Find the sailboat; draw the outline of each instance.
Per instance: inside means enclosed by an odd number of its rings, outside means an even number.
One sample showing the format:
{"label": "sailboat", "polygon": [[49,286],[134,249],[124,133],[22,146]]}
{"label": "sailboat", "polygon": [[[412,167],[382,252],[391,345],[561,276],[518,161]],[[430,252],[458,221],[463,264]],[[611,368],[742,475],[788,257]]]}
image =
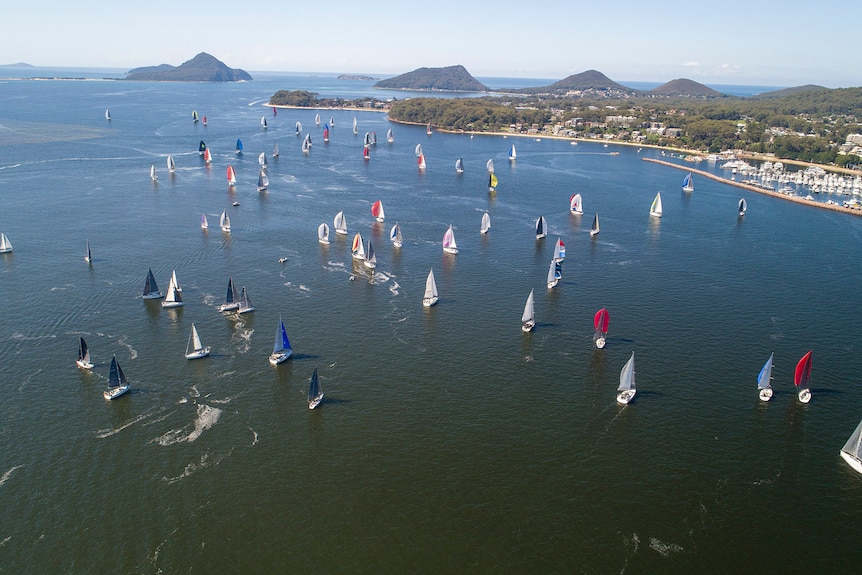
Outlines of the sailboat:
{"label": "sailboat", "polygon": [[417,144],[415,150],[415,156],[418,157],[422,154],[422,149],[421,144]]}
{"label": "sailboat", "polygon": [[371,208],[371,214],[375,217],[376,221],[382,223],[385,219],[385,213],[382,204],[381,200],[376,200],[373,204]]}
{"label": "sailboat", "polygon": [[358,123],[356,118],[354,115],[353,120],[353,131],[354,135],[357,135],[358,133]]}
{"label": "sailboat", "polygon": [[426,134],[430,136],[432,133],[432,129],[430,120],[427,124],[426,129]]}
{"label": "sailboat", "polygon": [[325,125],[324,127],[323,134],[323,139],[324,143],[328,143],[330,138],[329,137],[329,125]]}
{"label": "sailboat", "polygon": [[521,328],[523,333],[529,333],[535,327],[534,310],[534,290],[531,289],[525,305],[521,320],[522,324]]}
{"label": "sailboat", "polygon": [[480,233],[485,234],[488,232],[491,227],[491,223],[489,214],[486,210],[482,216],[480,228]]}
{"label": "sailboat", "polygon": [[334,117],[331,116],[330,118],[329,125],[330,127],[334,127],[335,122],[334,121]]}
{"label": "sailboat", "polygon": [[515,161],[517,156],[515,146],[513,143],[512,145],[509,152],[509,156],[508,156],[510,161]]}
{"label": "sailboat", "polygon": [[301,147],[301,151],[307,155],[310,151],[310,139],[309,135],[306,135],[306,137],[303,141]]}
{"label": "sailboat", "polygon": [[352,244],[351,252],[353,259],[358,260],[364,260],[366,257],[365,250],[362,239],[361,235],[358,231],[354,237]]}
{"label": "sailboat", "polygon": [[172,275],[167,292],[167,294],[161,304],[163,308],[168,308],[181,307],[184,303],[179,289],[174,280],[175,275]]}
{"label": "sailboat", "polygon": [[94,365],[91,361],[90,353],[87,345],[83,337],[79,337],[79,346],[78,357],[76,363],[77,366],[83,369],[92,369]]}
{"label": "sailboat", "polygon": [[773,395],[773,390],[771,386],[774,353],[772,353],[758,374],[757,378],[759,398],[763,401],[769,401]]}
{"label": "sailboat", "polygon": [[393,143],[395,139],[392,131],[391,128],[387,130],[387,134],[386,138],[388,143]]}
{"label": "sailboat", "polygon": [[583,214],[582,195],[578,193],[570,196],[570,213],[578,215]]}
{"label": "sailboat", "polygon": [[494,164],[493,159],[489,159],[486,163],[486,167],[487,171],[492,173],[495,171],[494,168]]}
{"label": "sailboat", "polygon": [[489,189],[489,192],[495,192],[496,188],[498,184],[498,179],[494,173],[495,172],[491,172],[489,175],[489,181],[488,185]]}
{"label": "sailboat", "polygon": [[275,336],[273,350],[269,358],[270,365],[277,365],[287,360],[292,354],[292,349],[281,317],[280,317]]}
{"label": "sailboat", "polygon": [[203,156],[205,151],[206,151],[207,147],[204,141],[202,139],[199,143],[199,155]]}
{"label": "sailboat", "polygon": [[594,341],[597,348],[602,349],[606,343],[606,335],[608,331],[609,323],[609,313],[605,308],[601,308],[594,316],[594,327],[595,331],[594,336]]}
{"label": "sailboat", "polygon": [[274,105],[272,108],[273,116],[277,116],[278,114],[277,108]]}
{"label": "sailboat", "polygon": [[535,228],[536,240],[541,239],[547,237],[547,224],[546,220],[544,216],[540,216],[536,221]]}
{"label": "sailboat", "polygon": [[5,233],[0,233],[0,253],[12,253],[13,249],[12,245]]}
{"label": "sailboat", "polygon": [[319,369],[315,368],[310,380],[308,393],[307,396],[308,405],[309,409],[314,409],[323,401],[324,395],[319,383],[318,370]]}
{"label": "sailboat", "polygon": [[236,177],[234,168],[230,164],[227,168],[227,179],[229,187],[236,187]]}
{"label": "sailboat", "polygon": [[173,282],[178,292],[182,293],[182,289],[179,284],[176,274],[175,270],[172,270],[172,274],[171,279]]}
{"label": "sailboat", "polygon": [[301,122],[297,121],[295,125],[295,131],[297,136],[299,136],[302,132],[303,131]]}
{"label": "sailboat", "polygon": [[366,267],[370,269],[376,268],[377,259],[373,249],[373,246],[370,239],[367,242],[366,256],[363,262]]}
{"label": "sailboat", "polygon": [[862,473],[862,441],[862,420],[856,428],[840,451],[841,456],[857,473]]}
{"label": "sailboat", "polygon": [[151,167],[150,172],[150,176],[152,181],[155,182],[158,180],[156,169],[154,163]]}
{"label": "sailboat", "polygon": [[798,398],[801,403],[808,403],[811,399],[811,392],[809,386],[812,364],[812,351],[808,351],[800,360],[796,367],[794,375],[794,383],[797,388],[797,392]]}
{"label": "sailboat", "polygon": [[334,218],[334,226],[336,234],[344,235],[348,234],[346,219],[342,211],[339,211]]}
{"label": "sailboat", "polygon": [[143,292],[143,299],[159,299],[164,297],[158,288],[152,271],[150,267],[146,280]]}
{"label": "sailboat", "polygon": [[553,261],[558,262],[562,262],[565,258],[566,250],[565,245],[561,238],[558,238],[555,244],[553,259]]}
{"label": "sailboat", "polygon": [[633,351],[630,358],[623,367],[620,374],[620,382],[618,387],[617,402],[621,404],[627,404],[632,400],[636,393],[635,378],[635,368],[634,353]]}
{"label": "sailboat", "polygon": [[257,184],[257,189],[259,192],[266,191],[268,188],[269,182],[268,177],[264,171],[260,169],[259,174],[259,178]]}
{"label": "sailboat", "polygon": [[265,116],[262,116],[260,122],[262,128],[265,129],[267,128],[267,121]]}
{"label": "sailboat", "polygon": [[370,142],[372,146],[376,146],[377,144],[377,138],[376,131],[372,130],[370,136]]}
{"label": "sailboat", "polygon": [[202,115],[202,122],[203,126],[207,126],[207,118],[205,114],[203,117]]}
{"label": "sailboat", "polygon": [[365,147],[369,147],[371,144],[371,137],[369,132],[365,132],[364,138],[363,141]]}
{"label": "sailboat", "polygon": [[198,114],[199,113],[195,110],[193,110],[192,115],[193,122],[196,123],[199,121]]}
{"label": "sailboat", "polygon": [[591,237],[592,236],[596,236],[599,232],[600,231],[599,226],[599,221],[598,214],[595,214],[594,217],[590,232]]}
{"label": "sailboat", "polygon": [[401,248],[403,244],[403,238],[401,232],[400,226],[397,221],[392,227],[390,231],[390,239],[393,243],[394,247]]}
{"label": "sailboat", "polygon": [[444,234],[443,243],[443,251],[447,253],[454,254],[458,254],[458,250],[454,235],[453,229],[451,223],[449,227]]}
{"label": "sailboat", "polygon": [[211,164],[212,162],[212,156],[211,152],[209,148],[208,148],[204,150],[203,156],[206,164]]}
{"label": "sailboat", "polygon": [[240,299],[238,295],[237,289],[233,283],[230,277],[227,287],[227,290],[224,303],[220,305],[217,309],[221,312],[237,310],[240,305]]}
{"label": "sailboat", "polygon": [[650,215],[661,218],[662,214],[662,203],[661,199],[660,192],[658,192],[655,197],[651,205],[650,210]]}
{"label": "sailboat", "polygon": [[740,216],[744,216],[747,210],[747,204],[746,200],[743,198],[739,200],[738,209],[738,211]]}
{"label": "sailboat", "polygon": [[109,109],[106,109],[105,112],[105,116],[106,120],[111,121],[112,119],[112,117]]}
{"label": "sailboat", "polygon": [[258,158],[259,165],[264,171],[267,170],[268,166],[268,162],[266,157],[265,152],[261,152]]}
{"label": "sailboat", "polygon": [[130,386],[115,356],[113,356],[110,367],[108,387],[103,393],[103,397],[107,400],[112,400],[117,398],[129,391]]}
{"label": "sailboat", "polygon": [[319,243],[326,245],[330,244],[329,235],[329,227],[325,222],[320,224],[318,228],[318,239]]}
{"label": "sailboat", "polygon": [[168,155],[166,163],[167,163],[167,168],[170,174],[175,172],[175,162],[172,156],[173,155]]}
{"label": "sailboat", "polygon": [[458,158],[455,163],[455,167],[456,173],[461,174],[464,172],[463,166],[463,162],[461,158]]}
{"label": "sailboat", "polygon": [[92,255],[90,247],[89,240],[87,240],[86,243],[86,250],[84,260],[88,263],[92,263]]}
{"label": "sailboat", "polygon": [[243,145],[242,140],[238,138],[236,142],[235,151],[236,154],[238,155],[242,154],[243,149]]}
{"label": "sailboat", "polygon": [[363,158],[366,162],[370,160],[370,150],[367,146],[363,148]]}
{"label": "sailboat", "polygon": [[237,314],[242,314],[249,313],[255,311],[255,309],[248,295],[247,291],[244,286],[241,291],[240,301],[239,306],[237,309]]}
{"label": "sailboat", "polygon": [[425,153],[420,153],[418,157],[417,162],[419,170],[425,170],[426,168],[426,162],[424,154]]}
{"label": "sailboat", "polygon": [[547,286],[549,290],[557,286],[561,278],[561,269],[560,262],[556,262],[551,260],[549,267],[547,278]]}
{"label": "sailboat", "polygon": [[693,179],[692,172],[689,172],[685,177],[683,181],[682,191],[686,192],[690,192],[694,191]]}
{"label": "sailboat", "polygon": [[315,121],[315,125],[320,125],[321,120],[320,117],[319,113],[318,112],[315,116],[314,123]]}
{"label": "sailboat", "polygon": [[220,216],[220,220],[219,222],[221,230],[230,234],[231,228],[230,218],[224,210]]}
{"label": "sailboat", "polygon": [[208,220],[206,214],[202,214],[200,223],[200,227],[204,230],[208,230]]}
{"label": "sailboat", "polygon": [[192,323],[190,334],[187,344],[187,347],[185,353],[185,358],[189,360],[202,358],[209,355],[211,348],[208,346],[203,346],[200,338],[194,323]]}
{"label": "sailboat", "polygon": [[279,155],[279,151],[278,142],[275,142],[273,149],[272,156],[274,157],[278,157]]}
{"label": "sailboat", "polygon": [[438,302],[438,294],[436,284],[433,273],[433,269],[431,269],[427,277],[423,301],[423,307],[430,307],[434,305]]}

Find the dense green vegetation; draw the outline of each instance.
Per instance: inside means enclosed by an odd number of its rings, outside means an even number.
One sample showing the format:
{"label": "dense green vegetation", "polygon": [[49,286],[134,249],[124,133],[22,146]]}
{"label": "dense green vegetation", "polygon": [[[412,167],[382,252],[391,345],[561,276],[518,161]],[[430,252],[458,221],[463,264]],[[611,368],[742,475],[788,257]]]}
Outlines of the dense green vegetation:
{"label": "dense green vegetation", "polygon": [[488,88],[479,82],[462,66],[457,65],[440,68],[420,68],[416,70],[377,82],[374,87],[392,89],[429,90],[487,92]]}
{"label": "dense green vegetation", "polygon": [[220,82],[249,81],[253,79],[246,71],[239,69],[232,69],[214,57],[202,51],[192,59],[176,67],[167,64],[133,69],[127,73],[126,80],[156,81],[191,81]]}
{"label": "dense green vegetation", "polygon": [[435,126],[456,130],[475,131],[496,131],[507,130],[511,124],[519,124],[544,126],[551,119],[551,111],[546,109],[526,109],[503,105],[497,98],[459,98],[455,99],[433,98],[412,98],[414,99],[393,102],[389,111],[389,117],[403,122],[424,123],[430,122]]}

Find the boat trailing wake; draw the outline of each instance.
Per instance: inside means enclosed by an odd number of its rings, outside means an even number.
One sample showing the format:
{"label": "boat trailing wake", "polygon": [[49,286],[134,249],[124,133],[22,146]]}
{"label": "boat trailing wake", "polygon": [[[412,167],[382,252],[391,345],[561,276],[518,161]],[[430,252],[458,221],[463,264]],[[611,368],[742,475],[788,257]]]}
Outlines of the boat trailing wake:
{"label": "boat trailing wake", "polygon": [[211,456],[207,453],[202,454],[198,462],[189,463],[185,467],[183,471],[180,475],[171,478],[163,477],[163,480],[170,484],[172,484],[188,477],[199,471],[211,466],[216,466],[224,459],[232,454],[233,450],[232,448],[226,455]]}
{"label": "boat trailing wake", "polygon": [[152,440],[151,442],[156,442],[162,446],[166,446],[182,442],[193,442],[201,436],[203,432],[211,428],[216,424],[223,410],[202,404],[198,404],[197,409],[197,415],[193,423],[178,429],[172,430]]}
{"label": "boat trailing wake", "polygon": [[668,556],[672,553],[677,553],[685,550],[681,546],[673,543],[666,543],[654,537],[650,537],[650,543],[649,547],[660,554],[664,557]]}
{"label": "boat trailing wake", "polygon": [[110,437],[139,422],[151,416],[153,412],[145,413],[126,423],[117,428],[100,430],[96,432],[96,438],[103,439]]}

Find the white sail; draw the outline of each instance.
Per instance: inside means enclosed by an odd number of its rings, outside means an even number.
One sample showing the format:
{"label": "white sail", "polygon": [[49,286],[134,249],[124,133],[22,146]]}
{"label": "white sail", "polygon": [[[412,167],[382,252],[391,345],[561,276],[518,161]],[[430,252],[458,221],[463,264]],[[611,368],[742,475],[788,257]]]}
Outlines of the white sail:
{"label": "white sail", "polygon": [[86,247],[85,256],[84,258],[87,263],[91,263],[92,261],[92,255],[90,247],[89,240],[87,240],[86,243]]}
{"label": "white sail", "polygon": [[571,196],[570,199],[570,212],[573,214],[583,214],[582,196],[578,193]]}
{"label": "white sail", "polygon": [[0,253],[12,253],[13,249],[12,245],[5,233],[0,233]]}
{"label": "white sail", "polygon": [[842,448],[840,452],[843,459],[857,472],[862,473],[862,422],[861,420]]}
{"label": "white sail", "polygon": [[376,268],[377,259],[370,238],[367,243],[366,256],[363,263],[367,267],[371,269]]}
{"label": "white sail", "polygon": [[421,144],[417,144],[415,150],[415,154],[418,158],[422,153],[422,149]]}
{"label": "white sail", "polygon": [[393,143],[395,138],[394,139],[394,135],[391,129],[388,129],[387,132],[387,142],[389,143]]}
{"label": "white sail", "polygon": [[662,214],[662,204],[660,192],[656,194],[656,195],[651,205],[650,211],[650,215],[661,218]]}
{"label": "white sail", "polygon": [[438,294],[433,272],[432,268],[427,276],[423,302],[423,306],[428,307],[432,306],[438,302]]}
{"label": "white sail", "polygon": [[769,401],[773,395],[773,391],[771,386],[773,363],[773,358],[774,354],[771,354],[759,373],[757,378],[759,398],[763,401]]}
{"label": "white sail", "polygon": [[494,164],[493,159],[489,159],[486,164],[487,171],[493,173],[494,171]]}
{"label": "white sail", "polygon": [[250,298],[247,291],[244,286],[241,291],[240,304],[237,310],[238,313],[241,314],[247,313],[255,311],[255,309],[251,302]]}
{"label": "white sail", "polygon": [[162,302],[162,307],[168,308],[179,307],[183,305],[183,302],[181,294],[174,281],[174,276],[172,275],[167,292],[167,294]]}
{"label": "white sail", "polygon": [[266,169],[268,165],[268,163],[265,152],[261,152],[258,158],[258,161],[261,168]]}
{"label": "white sail", "polygon": [[362,239],[361,235],[358,231],[354,236],[351,253],[353,258],[359,260],[364,260],[366,257],[365,250]]}
{"label": "white sail", "polygon": [[76,362],[77,366],[83,369],[91,369],[95,366],[91,362],[90,352],[86,343],[83,337],[79,337],[79,349],[78,358]]}
{"label": "white sail", "polygon": [[597,214],[595,214],[590,233],[591,236],[594,236],[598,234],[600,230],[599,223],[599,219]]}
{"label": "white sail", "polygon": [[558,284],[560,279],[557,275],[557,268],[558,262],[551,260],[549,267],[547,278],[547,286],[549,289],[554,288]]}
{"label": "white sail", "polygon": [[628,404],[636,393],[635,376],[635,368],[634,353],[633,351],[630,358],[623,367],[620,374],[620,381],[618,389],[617,401],[622,404]]}
{"label": "white sail", "polygon": [[481,223],[480,232],[484,234],[488,232],[491,227],[491,223],[489,214],[486,210],[482,216]]}
{"label": "white sail", "polygon": [[173,155],[168,155],[167,160],[167,168],[170,173],[174,173],[175,171],[175,162],[172,156]]}
{"label": "white sail", "polygon": [[202,343],[194,323],[191,325],[191,330],[185,353],[186,359],[197,359],[209,355],[210,351],[210,347],[205,347]]}
{"label": "white sail", "polygon": [[208,229],[208,220],[206,214],[202,214],[200,224],[201,228],[205,230]]}
{"label": "white sail", "polygon": [[342,210],[336,214],[334,219],[334,223],[335,233],[343,235],[347,235],[348,231],[347,228],[346,219]]}
{"label": "white sail", "polygon": [[230,233],[231,229],[231,225],[229,217],[224,210],[220,216],[220,227],[222,231]]}
{"label": "white sail", "polygon": [[565,245],[561,238],[558,238],[555,244],[553,259],[554,262],[562,262],[565,258]]}
{"label": "white sail", "polygon": [[455,163],[455,167],[456,173],[460,173],[459,174],[463,173],[464,169],[463,168],[463,162],[461,158],[458,158]]}
{"label": "white sail", "polygon": [[516,152],[515,146],[516,145],[512,144],[509,154],[509,160],[513,161],[516,160],[517,155]]}
{"label": "white sail", "polygon": [[456,254],[458,253],[458,250],[454,235],[453,229],[451,223],[444,235],[443,242],[443,251],[447,253]]}
{"label": "white sail", "polygon": [[390,239],[395,247],[401,248],[403,244],[403,238],[401,232],[400,226],[397,221],[393,226],[390,231]]}
{"label": "white sail", "polygon": [[177,290],[177,291],[181,292],[183,291],[178,282],[178,281],[175,270],[172,270],[172,276],[171,278]]}
{"label": "white sail", "polygon": [[326,245],[330,243],[329,238],[329,226],[325,223],[321,223],[318,229],[318,237],[319,243]]}
{"label": "white sail", "polygon": [[158,180],[156,169],[154,163],[151,167],[150,174],[151,178],[154,182]]}
{"label": "white sail", "polygon": [[745,215],[745,214],[747,210],[747,203],[746,201],[743,197],[739,202],[738,207],[739,215],[741,216]]}
{"label": "white sail", "polygon": [[257,186],[257,191],[265,191],[268,189],[269,181],[267,174],[262,170],[260,170],[259,175]]}
{"label": "white sail", "polygon": [[273,365],[277,365],[288,359],[292,354],[292,348],[286,333],[283,321],[280,316],[278,325],[276,330],[274,342],[273,351],[269,357],[269,362]]}
{"label": "white sail", "polygon": [[536,228],[536,239],[541,239],[547,236],[547,224],[546,220],[544,216],[540,216],[536,221],[535,230]]}
{"label": "white sail", "polygon": [[319,113],[318,112],[315,116],[315,125],[320,125],[321,120],[320,117]]}
{"label": "white sail", "polygon": [[534,290],[531,289],[530,293],[527,299],[521,319],[522,323],[522,331],[527,332],[531,331],[535,325],[534,316]]}

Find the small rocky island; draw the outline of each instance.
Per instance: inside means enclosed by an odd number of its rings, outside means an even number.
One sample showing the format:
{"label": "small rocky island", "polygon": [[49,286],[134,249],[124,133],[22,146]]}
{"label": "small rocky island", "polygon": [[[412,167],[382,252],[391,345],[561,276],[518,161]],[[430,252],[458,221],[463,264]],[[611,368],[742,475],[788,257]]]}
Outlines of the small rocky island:
{"label": "small rocky island", "polygon": [[136,68],[128,71],[125,80],[156,81],[209,82],[226,82],[249,81],[253,79],[248,73],[241,69],[232,69],[216,58],[203,52],[179,66],[164,65]]}
{"label": "small rocky island", "polygon": [[349,74],[342,74],[337,76],[338,80],[366,81],[375,81],[381,79],[379,78],[367,75]]}
{"label": "small rocky island", "polygon": [[474,92],[488,92],[489,88],[478,81],[461,65],[440,68],[420,68],[416,70],[377,82],[373,87],[377,88],[411,90]]}

